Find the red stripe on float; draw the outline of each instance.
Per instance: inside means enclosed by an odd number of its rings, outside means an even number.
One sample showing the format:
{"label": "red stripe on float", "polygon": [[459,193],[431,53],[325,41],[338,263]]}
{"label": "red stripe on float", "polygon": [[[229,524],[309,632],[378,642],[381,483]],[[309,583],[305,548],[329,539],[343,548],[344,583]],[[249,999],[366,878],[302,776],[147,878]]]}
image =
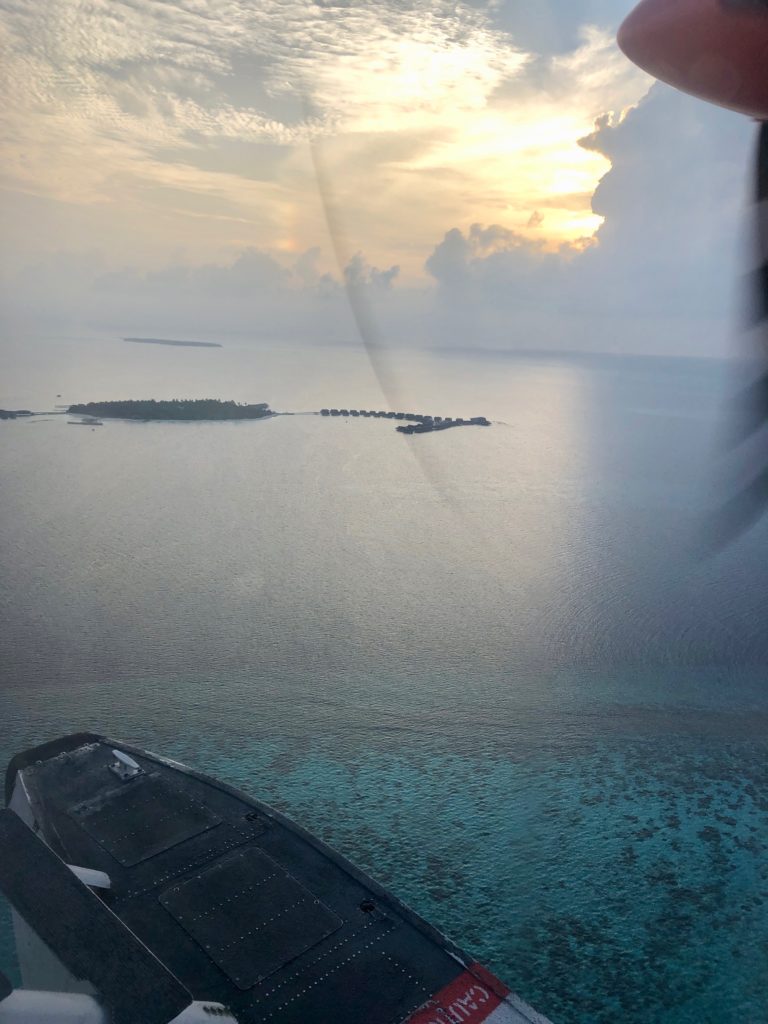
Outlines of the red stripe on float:
{"label": "red stripe on float", "polygon": [[473,963],[469,965],[469,971],[492,990],[497,995],[503,999],[510,994],[511,990],[480,963]]}
{"label": "red stripe on float", "polygon": [[484,968],[479,965],[473,964],[470,969],[456,978],[446,987],[434,995],[408,1019],[407,1024],[479,1024],[484,1021],[503,1003],[504,997],[509,991],[504,985]]}

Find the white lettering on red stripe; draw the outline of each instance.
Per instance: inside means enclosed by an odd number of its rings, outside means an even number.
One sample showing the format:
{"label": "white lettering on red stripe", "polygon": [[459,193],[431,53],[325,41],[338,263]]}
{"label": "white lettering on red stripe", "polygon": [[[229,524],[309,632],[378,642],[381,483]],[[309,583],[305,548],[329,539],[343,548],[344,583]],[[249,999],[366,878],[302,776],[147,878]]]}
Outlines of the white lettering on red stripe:
{"label": "white lettering on red stripe", "polygon": [[408,1019],[407,1024],[479,1024],[487,1019],[494,1010],[502,1004],[504,998],[496,992],[505,992],[505,987],[484,969],[482,973],[483,985],[474,974],[467,971],[457,977],[446,987],[434,995]]}

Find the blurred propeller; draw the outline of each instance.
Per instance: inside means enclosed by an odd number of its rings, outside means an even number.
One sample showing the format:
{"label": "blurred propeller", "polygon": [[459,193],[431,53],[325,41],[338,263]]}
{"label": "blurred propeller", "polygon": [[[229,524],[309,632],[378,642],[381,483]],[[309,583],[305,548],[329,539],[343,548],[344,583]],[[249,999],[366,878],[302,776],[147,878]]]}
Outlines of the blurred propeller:
{"label": "blurred propeller", "polygon": [[759,131],[757,173],[756,182],[757,226],[758,254],[759,264],[756,273],[756,317],[762,323],[768,322],[768,122],[762,122]]}
{"label": "blurred propeller", "polygon": [[736,459],[741,458],[740,471],[741,482],[736,493],[721,506],[716,515],[714,542],[718,548],[728,544],[756,522],[768,508],[768,437],[757,438],[768,426],[768,122],[762,122],[758,134],[754,202],[754,228],[756,265],[748,279],[749,296],[746,328],[755,336],[753,363],[755,368],[753,380],[737,397],[732,420],[730,446]]}
{"label": "blurred propeller", "polygon": [[[386,345],[371,304],[364,282],[355,279],[347,270],[353,254],[325,160],[322,143],[310,130],[315,116],[308,89],[304,91],[304,113],[308,131],[308,143],[319,195],[338,267],[357,332],[379,386],[391,410],[396,411],[401,405],[399,379],[391,364],[391,351]],[[431,487],[438,500],[458,511],[458,507],[446,487],[440,464],[429,459],[428,446],[407,443],[404,435],[399,435],[422,475]]]}
{"label": "blurred propeller", "polygon": [[[397,382],[389,367],[380,331],[365,292],[365,283],[353,279],[348,270],[353,253],[348,243],[341,213],[335,200],[330,176],[325,161],[321,142],[310,135],[308,141],[317,186],[336,260],[356,329],[384,396],[392,409],[397,409]],[[305,99],[305,119],[311,124],[310,104]]]}
{"label": "blurred propeller", "polygon": [[733,494],[716,512],[710,538],[715,547],[723,547],[755,523],[768,507],[768,399],[768,0],[641,0],[620,26],[617,38],[620,48],[639,67],[667,84],[712,103],[747,115],[759,121],[755,193],[756,261],[749,283],[748,330],[757,339],[753,356],[753,380],[738,397],[730,422],[727,469],[737,471],[738,483],[725,486]]}

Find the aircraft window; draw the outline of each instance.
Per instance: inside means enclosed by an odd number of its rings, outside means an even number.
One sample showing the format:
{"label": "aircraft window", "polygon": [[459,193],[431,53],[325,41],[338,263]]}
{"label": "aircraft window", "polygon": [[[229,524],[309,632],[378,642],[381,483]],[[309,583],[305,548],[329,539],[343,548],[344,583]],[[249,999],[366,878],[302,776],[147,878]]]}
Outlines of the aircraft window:
{"label": "aircraft window", "polygon": [[[86,984],[123,1006],[131,992],[130,965],[150,964],[121,1024],[142,1024],[177,1011],[183,992],[229,1006],[239,1023],[401,1024],[436,1019],[505,1020],[485,973],[466,979],[463,964],[485,964],[553,1021],[689,1024],[694,1020],[768,1022],[768,893],[768,628],[768,0],[0,0],[0,773],[5,767],[15,861],[4,855],[0,810],[0,1023],[23,992],[88,996]],[[33,922],[15,926],[1,886],[14,864]],[[436,954],[405,910],[409,905],[467,953]]]}

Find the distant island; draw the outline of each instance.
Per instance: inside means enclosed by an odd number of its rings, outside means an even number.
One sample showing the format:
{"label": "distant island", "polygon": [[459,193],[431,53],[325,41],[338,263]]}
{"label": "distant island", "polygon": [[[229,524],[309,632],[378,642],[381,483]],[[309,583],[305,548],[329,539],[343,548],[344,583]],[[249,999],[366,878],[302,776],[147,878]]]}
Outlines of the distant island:
{"label": "distant island", "polygon": [[224,347],[219,343],[169,339],[134,337],[124,337],[122,340],[126,342],[183,347],[198,347],[219,348]]}
{"label": "distant island", "polygon": [[238,420],[263,418],[274,415],[267,403],[247,404],[211,399],[177,399],[168,401],[142,400],[111,401],[69,405],[67,410],[69,414],[94,417],[145,420],[174,420],[178,421],[215,420]]}
{"label": "distant island", "polygon": [[29,417],[33,415],[30,410],[10,410],[0,409],[0,419],[15,419],[19,417]]}

